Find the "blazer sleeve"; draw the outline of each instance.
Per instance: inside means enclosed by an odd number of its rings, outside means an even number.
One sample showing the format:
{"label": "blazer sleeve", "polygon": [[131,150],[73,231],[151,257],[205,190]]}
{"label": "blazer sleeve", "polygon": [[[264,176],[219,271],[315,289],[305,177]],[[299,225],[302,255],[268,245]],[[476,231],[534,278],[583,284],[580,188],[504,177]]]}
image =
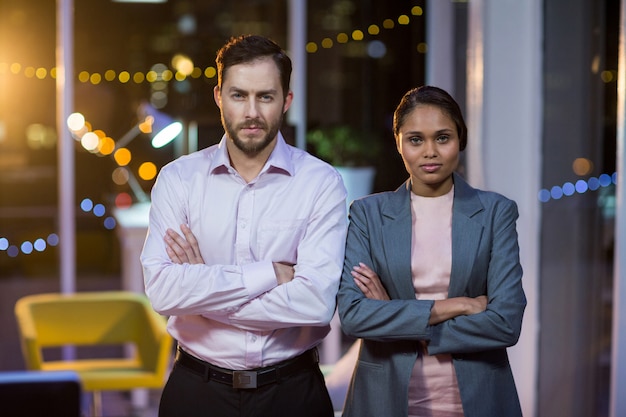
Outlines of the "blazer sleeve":
{"label": "blazer sleeve", "polygon": [[[346,244],[345,258],[340,286],[337,297],[338,311],[343,331],[349,336],[379,341],[421,340],[430,338],[430,327],[428,323],[433,300],[416,300],[412,291],[409,298],[401,299],[395,288],[394,280],[411,282],[410,269],[410,220],[409,222],[408,239],[397,235],[398,248],[408,248],[406,260],[398,254],[398,262],[406,265],[406,276],[390,276],[388,265],[384,265],[383,231],[384,225],[378,207],[379,199],[366,198],[354,201],[350,208],[350,220]],[[367,299],[356,285],[351,274],[352,268],[361,261],[377,272],[392,299],[388,301]]]}
{"label": "blazer sleeve", "polygon": [[515,203],[500,196],[485,212],[484,228],[481,245],[473,265],[464,294],[451,294],[451,296],[463,295],[474,297],[482,294],[474,293],[480,286],[473,283],[486,281],[486,292],[488,303],[486,311],[475,315],[455,317],[432,327],[428,350],[430,354],[451,353],[468,353],[509,347],[517,343],[520,335],[523,315],[526,304],[526,298],[522,286],[522,269],[519,258],[518,236],[516,229],[516,221],[518,217],[518,211]]}

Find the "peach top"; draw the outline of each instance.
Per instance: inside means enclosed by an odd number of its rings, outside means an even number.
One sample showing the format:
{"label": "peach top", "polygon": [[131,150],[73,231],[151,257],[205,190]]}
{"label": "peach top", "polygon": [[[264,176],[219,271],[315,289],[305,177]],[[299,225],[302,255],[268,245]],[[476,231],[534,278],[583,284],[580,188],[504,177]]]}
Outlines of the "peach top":
{"label": "peach top", "polygon": [[[411,193],[412,219],[412,277],[417,299],[438,300],[447,298],[451,270],[452,254],[451,228],[454,187],[447,194],[437,197],[423,197]],[[409,385],[409,417],[463,417],[463,413],[456,375],[450,354],[429,355],[424,345],[420,355],[415,363]]]}

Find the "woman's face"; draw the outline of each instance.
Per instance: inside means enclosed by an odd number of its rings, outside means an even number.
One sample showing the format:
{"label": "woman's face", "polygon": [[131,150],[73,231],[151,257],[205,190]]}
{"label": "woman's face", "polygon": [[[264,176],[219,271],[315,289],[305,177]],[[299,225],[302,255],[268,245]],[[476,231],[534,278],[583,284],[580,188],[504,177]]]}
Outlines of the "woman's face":
{"label": "woman's face", "polygon": [[398,150],[404,162],[406,170],[410,174],[412,185],[412,190],[415,194],[428,197],[434,197],[446,194],[451,188],[453,184],[452,175],[459,163],[460,143],[455,123],[447,114],[438,107],[433,105],[418,105],[406,116],[397,136],[396,141]]}

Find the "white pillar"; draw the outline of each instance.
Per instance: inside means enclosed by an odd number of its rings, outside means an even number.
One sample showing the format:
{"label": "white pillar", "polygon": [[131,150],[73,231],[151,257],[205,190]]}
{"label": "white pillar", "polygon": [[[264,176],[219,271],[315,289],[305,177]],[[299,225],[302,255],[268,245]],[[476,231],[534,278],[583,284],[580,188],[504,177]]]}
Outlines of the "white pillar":
{"label": "white pillar", "polygon": [[306,139],[307,119],[306,115],[307,83],[307,58],[306,54],[307,20],[307,0],[290,0],[288,6],[289,10],[288,29],[288,52],[292,61],[293,69],[291,83],[291,88],[294,93],[293,101],[287,115],[287,119],[291,125],[295,126],[295,132],[296,136],[295,143],[298,148],[302,149],[306,149]]}
{"label": "white pillar", "polygon": [[615,246],[614,259],[614,275],[613,304],[611,376],[610,409],[610,417],[617,417],[626,416],[626,398],[624,394],[626,387],[626,270],[625,262],[626,258],[626,202],[625,198],[626,184],[625,170],[626,166],[626,149],[625,145],[626,135],[626,12],[626,0],[621,0],[621,8],[618,65],[617,132],[617,170],[618,178],[616,186]]}
{"label": "white pillar", "polygon": [[536,195],[540,188],[542,121],[542,0],[474,0],[469,2],[468,79],[467,95],[468,131],[468,177],[471,184],[501,193],[517,202],[520,214],[517,226],[519,237],[521,262],[524,269],[523,285],[528,299],[520,341],[509,352],[524,416],[530,417],[536,414],[539,316],[539,280],[540,204]]}
{"label": "white pillar", "polygon": [[75,206],[75,180],[74,143],[66,124],[67,119],[73,110],[74,103],[73,98],[74,93],[73,84],[73,15],[74,11],[73,0],[57,0],[57,46],[56,59],[57,75],[56,79],[57,105],[58,157],[58,206],[60,266],[60,282],[61,292],[66,293],[76,292],[76,241]]}
{"label": "white pillar", "polygon": [[454,33],[455,24],[454,5],[452,0],[428,0],[426,8],[426,41],[428,48],[426,59],[426,84],[436,86],[445,90],[453,96],[456,96],[454,77],[455,62]]}

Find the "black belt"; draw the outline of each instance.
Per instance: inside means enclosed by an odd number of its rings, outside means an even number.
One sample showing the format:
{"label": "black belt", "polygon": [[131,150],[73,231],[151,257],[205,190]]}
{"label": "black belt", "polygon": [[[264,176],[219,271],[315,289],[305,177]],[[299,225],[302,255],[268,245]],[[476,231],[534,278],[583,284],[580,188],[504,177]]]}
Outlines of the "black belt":
{"label": "black belt", "polygon": [[218,367],[193,356],[184,351],[179,347],[177,350],[176,363],[204,377],[205,380],[211,380],[232,386],[237,389],[251,389],[276,382],[281,378],[291,375],[301,370],[316,368],[319,361],[318,353],[316,348],[311,349],[292,359],[267,367],[250,370],[231,370]]}

